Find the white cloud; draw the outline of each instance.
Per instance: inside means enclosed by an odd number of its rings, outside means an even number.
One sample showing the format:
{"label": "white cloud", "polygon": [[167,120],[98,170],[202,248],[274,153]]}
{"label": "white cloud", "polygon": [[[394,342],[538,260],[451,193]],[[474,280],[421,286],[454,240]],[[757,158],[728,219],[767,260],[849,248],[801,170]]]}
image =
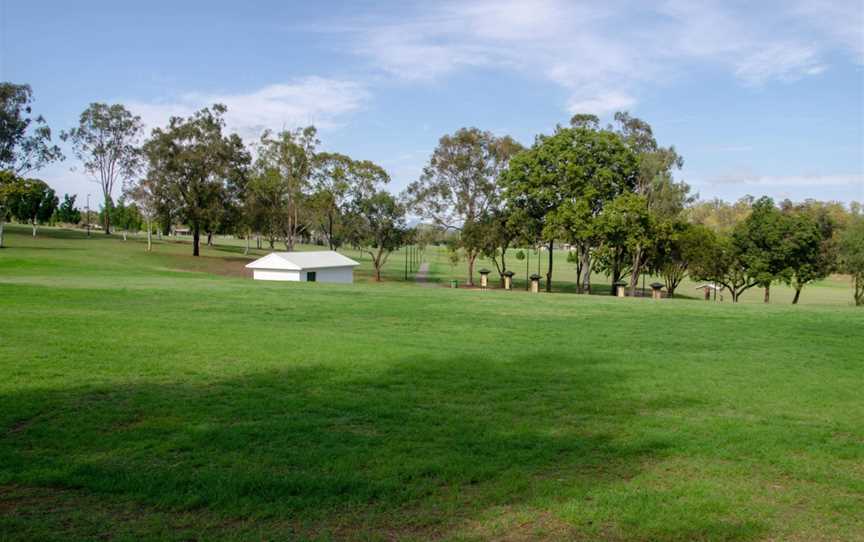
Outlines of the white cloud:
{"label": "white cloud", "polygon": [[790,175],[763,175],[750,172],[740,172],[717,176],[706,180],[703,184],[712,185],[730,185],[787,188],[816,187],[844,187],[859,188],[864,185],[864,174],[834,174],[830,175],[814,174]]}
{"label": "white cloud", "polygon": [[247,139],[256,139],[264,129],[278,130],[311,124],[326,129],[338,126],[346,116],[362,109],[370,96],[364,85],[355,82],[317,77],[306,77],[285,83],[269,85],[248,93],[225,94],[201,92],[185,93],[173,100],[160,102],[126,102],[129,109],[140,116],[149,129],[165,125],[171,116],[187,116],[204,107],[219,103],[227,105],[226,122],[228,127]]}
{"label": "white cloud", "polygon": [[775,44],[745,58],[738,62],[735,71],[735,75],[745,82],[752,85],[761,85],[772,79],[793,80],[810,75],[816,75],[823,72],[827,68],[819,59],[818,51],[813,47],[791,44]]}
{"label": "white cloud", "polygon": [[642,87],[662,84],[696,64],[720,67],[747,85],[763,85],[773,81],[791,81],[821,73],[828,68],[826,54],[837,49],[850,50],[864,59],[864,42],[860,2],[772,2],[736,5],[714,1],[666,0],[648,4],[626,0],[580,4],[567,0],[479,0],[424,4],[413,12],[338,28],[353,37],[353,51],[370,59],[375,67],[399,79],[416,82],[437,79],[465,68],[492,67],[512,70],[559,84],[569,93],[565,107],[572,111],[602,113],[635,105]]}

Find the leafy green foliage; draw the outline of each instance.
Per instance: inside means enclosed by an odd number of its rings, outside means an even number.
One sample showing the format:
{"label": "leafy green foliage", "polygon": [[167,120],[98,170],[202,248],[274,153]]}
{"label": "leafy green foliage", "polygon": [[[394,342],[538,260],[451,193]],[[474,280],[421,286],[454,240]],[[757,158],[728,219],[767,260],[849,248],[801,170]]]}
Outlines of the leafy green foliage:
{"label": "leafy green foliage", "polygon": [[8,171],[16,175],[23,175],[40,169],[46,165],[64,158],[61,149],[52,142],[51,131],[42,115],[33,116],[31,104],[32,90],[29,85],[20,85],[7,82],[0,82],[0,170]]}
{"label": "leafy green foliage", "polygon": [[406,241],[408,233],[405,223],[405,208],[388,192],[380,190],[358,198],[353,203],[353,235],[351,239],[352,243],[368,254],[372,259],[375,270],[376,281],[381,281],[381,270],[386,263],[389,255]]}
{"label": "leafy green foliage", "polygon": [[57,209],[56,217],[60,222],[70,224],[78,224],[81,220],[81,212],[75,207],[76,195],[72,195],[64,194],[63,200]]}
{"label": "leafy green foliage", "polygon": [[317,130],[313,125],[301,129],[287,130],[274,134],[268,130],[262,135],[258,147],[258,154],[248,192],[248,197],[253,199],[251,207],[257,215],[254,222],[262,227],[271,240],[271,247],[274,238],[278,237],[282,239],[288,251],[294,250],[294,246],[304,228],[304,224],[308,217],[302,215],[307,212],[305,203],[309,192],[316,161],[316,150],[320,142],[317,138]]}
{"label": "leafy green foliage", "polygon": [[[105,209],[109,208],[115,186],[118,181],[122,183],[131,181],[140,171],[142,164],[140,141],[143,134],[143,125],[139,116],[134,115],[121,104],[92,103],[80,115],[78,126],[61,133],[61,139],[71,141],[73,151],[82,163],[84,171],[98,181],[102,190]],[[111,213],[103,213],[104,232],[109,235],[111,226]]]}
{"label": "leafy green foliage", "polygon": [[[626,147],[618,135],[611,132],[580,127],[559,129],[553,136],[539,136],[532,148],[516,156],[511,160],[509,168],[501,177],[505,200],[511,212],[510,226],[523,232],[523,236],[535,241],[562,238],[569,242],[594,244],[597,237],[594,222],[608,202],[635,187],[637,164],[635,155]],[[551,262],[547,272],[547,289],[551,289]]]}
{"label": "leafy green foliage", "polygon": [[840,238],[839,250],[841,268],[852,277],[854,292],[854,301],[856,305],[864,305],[864,217],[857,216],[849,225]]}
{"label": "leafy green foliage", "polygon": [[[460,231],[471,228],[487,214],[498,208],[500,195],[498,179],[508,166],[509,162],[523,147],[509,136],[499,137],[475,128],[462,128],[453,134],[442,137],[418,180],[407,186],[406,195],[410,210],[444,228]],[[468,264],[468,284],[473,285],[474,263],[482,248],[474,242],[481,237],[469,234],[462,237],[460,247],[464,250]]]}
{"label": "leafy green foliage", "polygon": [[172,215],[190,224],[193,234],[193,255],[200,255],[200,231],[214,231],[230,206],[237,204],[245,187],[250,156],[239,136],[235,134],[223,135],[225,107],[217,104],[212,108],[204,108],[188,118],[173,117],[166,128],[156,128],[143,149],[148,161],[147,178],[152,182],[155,193],[172,211]]}

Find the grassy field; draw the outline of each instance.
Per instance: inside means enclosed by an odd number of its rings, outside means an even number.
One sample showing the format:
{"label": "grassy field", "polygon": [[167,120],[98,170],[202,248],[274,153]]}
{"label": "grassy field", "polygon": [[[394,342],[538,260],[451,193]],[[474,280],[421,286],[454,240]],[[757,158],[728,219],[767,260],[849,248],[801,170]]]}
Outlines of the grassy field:
{"label": "grassy field", "polygon": [[[848,305],[852,303],[852,292],[849,277],[838,275],[804,288],[800,304],[825,304]],[[428,281],[446,287],[451,280],[457,280],[463,287],[467,279],[467,265],[464,261],[454,264],[450,261],[445,247],[430,246],[424,250],[423,258],[429,265]],[[540,267],[538,271],[538,252],[531,250],[527,260],[520,261],[515,258],[516,249],[510,249],[507,259],[508,269],[514,270],[514,288],[525,289],[528,275],[538,273],[545,278],[548,254],[539,251]],[[553,292],[576,293],[576,279],[575,264],[567,263],[567,251],[556,250],[553,260]],[[388,260],[383,275],[387,282],[405,281],[406,269],[409,282],[413,282],[416,267],[406,266],[406,255],[404,251],[395,251]],[[370,256],[344,246],[340,251],[361,263],[355,278],[361,281],[372,281],[374,275]],[[242,256],[245,241],[228,237],[217,237],[214,255],[222,257],[229,255]],[[771,289],[771,303],[788,304],[794,296],[794,289],[777,282]],[[701,299],[701,291],[695,288],[700,284],[685,278],[675,295],[684,298]],[[591,279],[594,294],[605,295],[610,293],[610,278],[596,272]],[[498,276],[493,262],[479,258],[475,266],[475,282],[479,284],[478,270],[485,267],[491,270],[490,283],[493,287],[498,287]],[[234,266],[211,265],[209,271],[226,274],[244,275],[240,259]],[[763,303],[763,289],[751,288],[740,298],[742,303]],[[190,244],[190,237],[181,237],[167,241],[167,247]],[[249,256],[258,257],[269,253],[269,248],[255,249],[254,242]],[[323,250],[320,246],[301,246],[299,250]],[[186,256],[185,252],[177,248],[168,248],[170,252]],[[645,285],[661,279],[657,277],[645,277]],[[284,250],[284,245],[277,243],[274,250]],[[650,295],[650,287],[646,287],[646,295]],[[725,302],[731,302],[730,298],[726,295]],[[201,269],[200,261],[194,266]],[[185,262],[177,265],[191,265]],[[70,236],[75,232],[65,232]]]}
{"label": "grassy field", "polygon": [[[803,306],[639,299],[418,287],[398,280],[402,261],[393,256],[382,284],[371,282],[368,260],[363,260],[357,285],[253,282],[244,276],[242,249],[229,244],[205,249],[203,258],[192,259],[187,243],[160,243],[147,255],[141,242],[46,228],[33,240],[26,229],[12,226],[0,256],[0,530],[0,540],[682,540],[864,540],[864,312],[848,305],[848,286],[840,278],[804,291]],[[452,272],[440,253],[428,251],[437,280]]]}

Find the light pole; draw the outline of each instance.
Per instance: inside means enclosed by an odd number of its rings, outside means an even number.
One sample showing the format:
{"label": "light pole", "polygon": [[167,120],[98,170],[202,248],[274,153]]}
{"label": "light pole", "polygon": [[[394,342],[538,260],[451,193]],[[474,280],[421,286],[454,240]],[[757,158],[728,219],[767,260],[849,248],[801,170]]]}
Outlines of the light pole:
{"label": "light pole", "polygon": [[90,197],[90,193],[88,193],[87,196],[86,214],[87,230],[87,236],[89,239],[90,235],[90,209],[89,205]]}

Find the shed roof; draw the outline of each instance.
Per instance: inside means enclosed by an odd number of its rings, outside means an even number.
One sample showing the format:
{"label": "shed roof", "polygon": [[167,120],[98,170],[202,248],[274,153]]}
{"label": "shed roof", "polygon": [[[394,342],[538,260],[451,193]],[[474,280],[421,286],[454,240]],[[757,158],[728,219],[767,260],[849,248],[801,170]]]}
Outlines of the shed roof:
{"label": "shed roof", "polygon": [[275,252],[249,263],[244,267],[252,269],[291,270],[299,270],[356,266],[360,264],[359,263],[334,251],[311,251],[307,252]]}

